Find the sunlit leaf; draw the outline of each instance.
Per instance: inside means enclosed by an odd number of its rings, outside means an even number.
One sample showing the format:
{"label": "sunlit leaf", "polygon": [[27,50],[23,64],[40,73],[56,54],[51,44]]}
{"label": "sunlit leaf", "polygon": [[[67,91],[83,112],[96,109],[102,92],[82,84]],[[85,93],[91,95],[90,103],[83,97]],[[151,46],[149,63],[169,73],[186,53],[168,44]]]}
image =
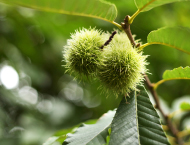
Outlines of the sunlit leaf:
{"label": "sunlit leaf", "polygon": [[108,130],[112,120],[113,120],[114,114],[115,116],[115,111],[109,111],[109,112],[105,114],[100,118],[96,124],[88,125],[84,124],[76,130],[76,132],[72,134],[68,134],[68,136],[63,145],[82,145],[82,144],[86,145],[90,145],[94,144],[95,145],[99,145],[106,144],[106,139],[109,134]]}
{"label": "sunlit leaf", "polygon": [[166,70],[163,75],[163,79],[173,79],[171,80],[176,79],[190,79],[190,67],[184,67],[186,68],[180,67],[178,68],[176,68],[172,70]]}
{"label": "sunlit leaf", "polygon": [[185,27],[165,27],[167,28],[163,28],[150,32],[147,39],[148,39],[148,45],[155,44],[159,44],[169,46],[184,52],[190,54],[190,43],[189,39],[190,35],[190,29]]}
{"label": "sunlit leaf", "polygon": [[187,0],[135,0],[136,5],[138,9],[131,17],[129,20],[130,25],[131,24],[136,16],[140,13],[146,11],[150,10],[155,7],[170,3],[174,2],[185,1],[189,1]]}
{"label": "sunlit leaf", "polygon": [[109,145],[110,137],[111,132],[111,128],[109,128],[108,131],[109,134],[106,138],[106,144],[104,145]]}
{"label": "sunlit leaf", "polygon": [[190,103],[186,102],[184,102],[180,104],[180,105],[181,110],[185,110],[183,111],[189,110],[190,112]]}
{"label": "sunlit leaf", "polygon": [[137,7],[141,12],[150,10],[151,9],[155,7],[170,3],[184,1],[188,1],[186,0],[135,0],[136,5]]}
{"label": "sunlit leaf", "polygon": [[75,126],[71,128],[58,131],[55,135],[49,138],[48,139],[46,142],[45,141],[43,145],[51,145],[56,142],[60,142],[61,143],[65,140],[67,136],[65,135],[68,133],[73,133],[75,128],[79,126],[78,124],[77,126]]}
{"label": "sunlit leaf", "polygon": [[[56,142],[60,142],[60,143],[64,142],[64,140],[68,137],[66,135],[69,133],[74,133],[75,129],[79,127],[81,124],[81,123],[75,126],[70,128],[57,131],[54,135],[47,140],[43,145],[51,145]],[[94,124],[98,121],[95,119],[93,120],[89,120],[84,123],[86,124]]]}
{"label": "sunlit leaf", "polygon": [[124,97],[120,104],[117,110],[111,126],[111,132],[110,141],[109,145],[162,145],[167,145],[169,144],[164,132],[161,126],[160,119],[156,111],[151,103],[147,93],[143,87],[140,92],[135,92],[131,93],[127,100]]}
{"label": "sunlit leaf", "polygon": [[57,139],[60,137],[52,136],[54,137],[50,137],[45,143],[42,144],[45,145],[50,145],[57,141]]}
{"label": "sunlit leaf", "polygon": [[161,84],[166,81],[175,80],[181,79],[185,79],[189,80],[190,78],[190,67],[186,66],[188,67],[183,68],[183,67],[176,68],[172,70],[166,70],[163,75],[163,80],[160,81],[155,84],[154,87],[155,89]]}
{"label": "sunlit leaf", "polygon": [[0,2],[1,2],[9,4],[17,5],[30,8],[39,10],[43,11],[59,13],[72,15],[76,15],[83,16],[92,17],[105,20],[106,21],[113,22],[115,19],[117,15],[117,10],[114,4],[112,4],[102,0],[38,0],[0,0]]}

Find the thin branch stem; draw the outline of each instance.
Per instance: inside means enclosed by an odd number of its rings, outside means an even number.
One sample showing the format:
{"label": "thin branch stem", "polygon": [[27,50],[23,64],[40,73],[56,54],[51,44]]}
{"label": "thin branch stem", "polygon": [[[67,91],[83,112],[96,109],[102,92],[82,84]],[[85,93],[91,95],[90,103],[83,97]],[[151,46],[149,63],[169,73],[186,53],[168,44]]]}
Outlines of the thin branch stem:
{"label": "thin branch stem", "polygon": [[[178,145],[182,145],[183,143],[183,142],[179,136],[178,135],[179,131],[177,129],[173,124],[168,116],[169,115],[166,115],[162,109],[160,104],[158,95],[157,94],[155,89],[154,88],[154,84],[151,83],[147,75],[145,74],[144,73],[145,83],[150,91],[156,103],[155,109],[156,107],[159,110],[163,117],[165,121],[166,122],[169,129],[173,135],[175,137],[178,144]],[[130,29],[130,25],[131,23],[129,22],[130,18],[131,17],[127,15],[124,20],[124,23],[121,23],[121,25],[123,29],[127,35],[132,45],[136,47],[141,48],[139,44],[136,44],[133,37],[132,36],[131,30]],[[155,0],[150,1],[152,2]],[[148,42],[147,44],[149,45]]]}
{"label": "thin branch stem", "polygon": [[134,48],[135,47],[139,47],[140,45],[141,44],[136,44],[133,37],[131,32],[130,27],[129,21],[130,17],[131,16],[127,15],[124,20],[124,23],[121,23],[121,25],[123,29],[127,35],[130,41]]}
{"label": "thin branch stem", "polygon": [[165,114],[160,105],[160,103],[158,97],[158,96],[155,89],[154,90],[154,86],[150,81],[147,75],[144,75],[145,81],[145,83],[150,91],[156,103],[156,107],[154,108],[157,108],[159,110],[168,126],[169,129],[175,138],[176,138],[178,145],[182,145],[183,143],[183,142],[179,136],[178,135],[179,131],[177,129],[173,124],[168,116],[168,115]]}

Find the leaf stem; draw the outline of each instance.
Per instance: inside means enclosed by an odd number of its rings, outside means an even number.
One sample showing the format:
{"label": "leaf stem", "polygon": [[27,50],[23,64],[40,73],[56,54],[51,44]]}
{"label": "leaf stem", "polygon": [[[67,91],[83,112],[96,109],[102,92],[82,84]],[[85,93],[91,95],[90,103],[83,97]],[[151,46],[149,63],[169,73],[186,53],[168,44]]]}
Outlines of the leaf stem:
{"label": "leaf stem", "polygon": [[190,54],[190,52],[187,51],[173,45],[167,44],[168,43],[156,42],[149,42],[151,43],[146,43],[140,46],[139,49],[140,50],[144,49],[144,47],[154,44],[158,44],[163,45],[174,48],[185,53]]}
{"label": "leaf stem", "polygon": [[153,89],[156,90],[158,86],[168,80],[162,80],[158,81],[158,82],[154,84]]}
{"label": "leaf stem", "polygon": [[[155,1],[157,0],[152,0],[147,3],[142,7],[137,10],[132,16],[129,20],[129,24],[132,24],[133,21],[139,13],[143,11],[143,9],[144,9],[149,5]],[[138,7],[138,6],[137,5],[137,7]]]}
{"label": "leaf stem", "polygon": [[185,77],[181,78],[175,78],[165,79],[161,80],[154,84],[154,90],[156,90],[160,84],[161,84],[167,81],[174,80],[187,80],[185,79],[189,80],[190,78],[186,78]]}
{"label": "leaf stem", "polygon": [[184,130],[180,132],[178,132],[178,136],[183,137],[189,135],[190,135],[190,129],[186,129],[188,130]]}
{"label": "leaf stem", "polygon": [[141,11],[138,9],[129,19],[129,24],[132,24],[133,21],[136,17]]}
{"label": "leaf stem", "polygon": [[175,138],[176,138],[178,145],[182,145],[183,143],[183,142],[179,136],[178,135],[179,131],[177,129],[173,124],[168,116],[168,115],[165,114],[160,105],[160,103],[158,97],[158,96],[155,89],[154,90],[154,86],[150,81],[147,75],[145,74],[144,73],[145,83],[150,91],[156,103],[156,107],[154,108],[157,108],[159,110],[168,126],[169,129]]}
{"label": "leaf stem", "polygon": [[122,26],[116,22],[114,21],[112,22],[110,22],[119,28],[121,30],[123,30]]}
{"label": "leaf stem", "polygon": [[146,43],[142,45],[139,47],[139,50],[143,50],[144,47],[151,45],[151,43]]}
{"label": "leaf stem", "polygon": [[180,109],[178,110],[177,110],[169,114],[168,117],[171,119],[178,114],[183,113],[181,112],[186,112]]}

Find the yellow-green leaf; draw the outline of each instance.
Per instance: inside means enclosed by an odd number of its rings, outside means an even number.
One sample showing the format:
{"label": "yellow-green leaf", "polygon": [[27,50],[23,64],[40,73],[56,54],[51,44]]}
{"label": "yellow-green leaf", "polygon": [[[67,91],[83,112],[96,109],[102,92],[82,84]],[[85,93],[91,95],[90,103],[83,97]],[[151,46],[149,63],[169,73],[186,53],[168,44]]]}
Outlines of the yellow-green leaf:
{"label": "yellow-green leaf", "polygon": [[184,102],[180,104],[181,111],[182,110],[186,111],[189,110],[190,112],[190,103],[186,102]]}
{"label": "yellow-green leaf", "polygon": [[0,0],[0,2],[26,7],[43,11],[59,13],[72,15],[76,15],[83,16],[92,17],[100,19],[114,23],[113,21],[114,21],[117,15],[117,10],[115,5],[105,1],[101,0]]}
{"label": "yellow-green leaf", "polygon": [[154,85],[154,89],[155,89],[161,84],[164,82],[171,80],[185,79],[190,80],[190,67],[188,66],[184,68],[182,67],[176,68],[172,70],[166,70],[163,75],[163,80],[162,80],[158,82]]}
{"label": "yellow-green leaf", "polygon": [[136,5],[137,7],[141,12],[150,10],[151,9],[155,7],[170,3],[184,1],[188,1],[186,0],[135,0]]}
{"label": "yellow-green leaf", "polygon": [[170,3],[184,1],[189,1],[187,0],[135,0],[135,3],[138,9],[133,15],[130,19],[129,22],[131,24],[136,16],[140,13],[146,11],[150,10],[155,7]]}
{"label": "yellow-green leaf", "polygon": [[140,49],[141,49],[149,45],[155,44],[159,44],[171,47],[184,52],[188,54],[190,54],[190,40],[189,42],[190,34],[190,29],[186,27],[166,27],[164,28],[163,28],[150,32],[147,39],[148,43],[145,44],[140,47]]}
{"label": "yellow-green leaf", "polygon": [[163,75],[163,79],[190,79],[190,67],[188,66],[184,68],[182,67],[176,68],[172,70],[166,70]]}
{"label": "yellow-green leaf", "polygon": [[[61,142],[59,143],[65,142],[63,141],[67,138],[67,134],[70,133],[74,133],[75,129],[82,125],[81,123],[75,126],[70,128],[57,131],[56,133],[43,143],[43,145],[51,145],[56,142]],[[93,120],[89,120],[84,123],[86,124],[94,124],[98,121],[95,119]]]}

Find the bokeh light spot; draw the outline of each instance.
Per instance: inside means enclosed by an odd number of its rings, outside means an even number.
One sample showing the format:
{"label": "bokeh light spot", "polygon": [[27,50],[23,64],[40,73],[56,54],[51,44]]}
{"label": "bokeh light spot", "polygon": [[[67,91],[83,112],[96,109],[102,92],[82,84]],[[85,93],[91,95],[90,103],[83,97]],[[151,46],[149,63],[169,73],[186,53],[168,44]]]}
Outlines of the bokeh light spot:
{"label": "bokeh light spot", "polygon": [[29,86],[26,86],[22,87],[19,91],[19,96],[25,101],[31,104],[36,104],[38,100],[38,92],[36,90]]}
{"label": "bokeh light spot", "polygon": [[8,89],[13,89],[17,87],[19,82],[19,78],[18,74],[14,68],[10,66],[5,66],[1,69],[0,74],[0,78],[3,85]]}

